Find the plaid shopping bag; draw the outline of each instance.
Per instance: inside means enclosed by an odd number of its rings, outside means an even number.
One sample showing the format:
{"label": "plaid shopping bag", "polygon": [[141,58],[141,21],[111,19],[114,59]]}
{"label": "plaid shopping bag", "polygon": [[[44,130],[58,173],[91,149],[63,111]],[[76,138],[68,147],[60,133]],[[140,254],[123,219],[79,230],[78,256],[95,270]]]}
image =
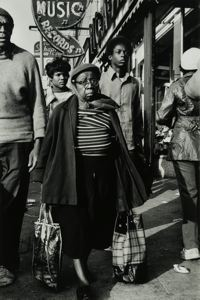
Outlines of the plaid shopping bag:
{"label": "plaid shopping bag", "polygon": [[146,248],[145,237],[142,219],[142,216],[134,214],[130,211],[131,212],[127,212],[119,213],[116,219],[115,227],[113,236],[112,251],[112,261],[114,274],[114,278],[118,281],[129,283],[137,283],[144,282],[146,278]]}
{"label": "plaid shopping bag", "polygon": [[35,227],[34,235],[33,250],[32,269],[34,277],[46,286],[53,289],[57,290],[59,285],[59,280],[61,267],[62,249],[62,239],[60,225],[57,223],[53,223],[51,214],[51,210],[47,208],[45,204],[42,204],[40,208],[39,220],[34,223]]}

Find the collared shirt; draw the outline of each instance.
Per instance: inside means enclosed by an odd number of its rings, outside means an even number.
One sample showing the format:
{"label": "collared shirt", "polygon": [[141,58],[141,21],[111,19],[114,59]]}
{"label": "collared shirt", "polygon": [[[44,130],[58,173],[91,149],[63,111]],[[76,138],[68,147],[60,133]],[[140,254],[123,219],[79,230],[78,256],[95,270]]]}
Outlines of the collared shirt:
{"label": "collared shirt", "polygon": [[120,107],[117,111],[124,136],[129,150],[134,149],[135,145],[139,139],[142,135],[142,121],[139,94],[139,84],[137,80],[128,73],[125,74],[124,78],[120,78],[111,66],[110,66],[107,71],[102,74],[100,81],[100,89],[102,94],[104,94],[114,100]]}
{"label": "collared shirt", "polygon": [[47,92],[46,99],[46,106],[48,107],[49,111],[49,116],[47,117],[50,117],[55,107],[59,104],[63,102],[68,100],[72,95],[73,94],[71,90],[68,88],[66,91],[62,92],[53,92],[52,87],[48,87]]}

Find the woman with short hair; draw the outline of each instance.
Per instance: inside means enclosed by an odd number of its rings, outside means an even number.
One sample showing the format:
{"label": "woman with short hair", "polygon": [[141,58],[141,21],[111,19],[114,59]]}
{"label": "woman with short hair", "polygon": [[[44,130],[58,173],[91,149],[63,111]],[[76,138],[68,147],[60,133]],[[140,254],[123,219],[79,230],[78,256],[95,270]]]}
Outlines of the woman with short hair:
{"label": "woman with short hair", "polygon": [[71,68],[70,64],[64,59],[60,57],[56,57],[56,58],[49,62],[47,64],[45,67],[46,73],[49,79],[49,86],[47,89],[45,101],[46,101],[47,113],[48,114],[47,119],[48,117],[48,120],[52,113],[54,108],[59,104],[63,102],[68,100],[72,94],[72,92],[68,86],[67,85]]}

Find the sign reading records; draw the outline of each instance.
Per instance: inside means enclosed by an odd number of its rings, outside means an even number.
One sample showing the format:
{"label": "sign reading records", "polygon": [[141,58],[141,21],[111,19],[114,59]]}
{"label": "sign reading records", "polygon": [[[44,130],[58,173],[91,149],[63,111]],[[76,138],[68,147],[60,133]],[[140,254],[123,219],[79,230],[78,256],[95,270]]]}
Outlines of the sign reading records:
{"label": "sign reading records", "polygon": [[73,1],[75,0],[61,0],[63,1],[55,0],[32,0],[32,5],[34,18],[37,26],[40,31],[44,37],[50,44],[64,55],[68,57],[74,57],[82,55],[84,52],[82,48],[74,37],[67,35],[62,34],[60,30],[68,29],[72,27],[77,24],[81,20],[84,15],[86,8],[87,0]]}

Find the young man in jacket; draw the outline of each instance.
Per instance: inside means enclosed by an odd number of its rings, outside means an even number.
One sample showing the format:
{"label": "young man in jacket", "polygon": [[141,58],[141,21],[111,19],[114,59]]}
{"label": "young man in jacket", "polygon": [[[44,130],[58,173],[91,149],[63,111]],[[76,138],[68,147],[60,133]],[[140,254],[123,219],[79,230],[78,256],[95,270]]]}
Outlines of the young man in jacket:
{"label": "young man in jacket", "polygon": [[128,40],[122,36],[118,36],[109,41],[106,51],[106,55],[109,65],[109,66],[106,72],[103,72],[100,81],[100,89],[102,94],[104,94],[112,99],[119,105],[119,109],[117,111],[123,133],[125,137],[129,151],[133,151],[137,145],[140,146],[143,133],[142,126],[142,119],[140,101],[139,89],[139,85],[138,80],[131,76],[127,70],[127,66],[128,62],[131,52],[131,46]]}
{"label": "young man in jacket", "polygon": [[18,47],[10,41],[14,24],[13,20],[8,12],[0,7],[0,75],[1,79],[0,84],[0,287],[11,284],[15,281],[16,272],[19,266],[19,243],[29,184],[29,172],[33,170],[36,164],[42,139],[44,135],[45,127],[45,120],[44,101],[40,77],[37,64],[33,56],[28,52]]}
{"label": "young man in jacket", "polygon": [[137,169],[144,181],[147,193],[148,195],[150,192],[152,182],[149,168],[145,163],[142,147],[143,129],[143,124],[140,97],[140,89],[138,80],[128,73],[128,62],[131,52],[131,46],[128,40],[122,36],[117,36],[109,41],[106,50],[106,55],[109,66],[106,72],[102,73],[100,81],[100,89],[101,93],[113,99],[119,106],[117,112],[130,155]]}

